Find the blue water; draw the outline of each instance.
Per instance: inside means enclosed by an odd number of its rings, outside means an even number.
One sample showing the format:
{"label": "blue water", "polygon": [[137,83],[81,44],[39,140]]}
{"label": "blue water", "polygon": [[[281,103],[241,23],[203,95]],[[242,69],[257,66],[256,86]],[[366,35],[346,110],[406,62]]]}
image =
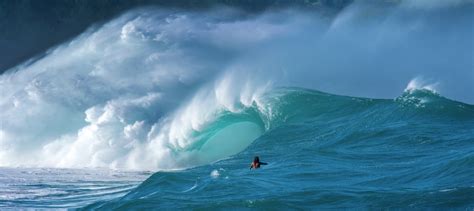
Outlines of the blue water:
{"label": "blue water", "polygon": [[[268,130],[245,150],[229,158],[207,165],[185,170],[169,172],[157,172],[123,197],[89,205],[84,208],[119,209],[150,209],[154,207],[169,209],[224,209],[241,208],[284,209],[301,208],[305,209],[324,208],[454,208],[469,209],[474,207],[474,144],[474,106],[449,100],[427,90],[420,90],[409,92],[394,100],[371,99],[337,96],[310,90],[294,89],[281,89],[272,93],[268,97],[277,113],[271,120],[261,120],[267,123]],[[270,164],[257,170],[249,170],[249,165],[254,155],[259,155],[263,161]]]}
{"label": "blue water", "polygon": [[0,209],[61,209],[82,207],[92,203],[99,199],[106,200],[110,200],[121,196],[127,193],[134,188],[144,180],[150,176],[151,172],[139,172],[121,171],[106,169],[70,169],[48,168],[6,168],[2,167],[0,170]]}

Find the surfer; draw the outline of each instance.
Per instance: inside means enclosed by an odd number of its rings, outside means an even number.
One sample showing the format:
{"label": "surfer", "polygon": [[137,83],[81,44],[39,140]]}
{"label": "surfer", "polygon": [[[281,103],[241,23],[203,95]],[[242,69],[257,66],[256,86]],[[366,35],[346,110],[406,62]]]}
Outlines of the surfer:
{"label": "surfer", "polygon": [[257,156],[255,156],[253,162],[251,164],[250,169],[254,168],[255,169],[260,168],[260,165],[267,165],[267,163],[261,162],[259,161],[259,157]]}

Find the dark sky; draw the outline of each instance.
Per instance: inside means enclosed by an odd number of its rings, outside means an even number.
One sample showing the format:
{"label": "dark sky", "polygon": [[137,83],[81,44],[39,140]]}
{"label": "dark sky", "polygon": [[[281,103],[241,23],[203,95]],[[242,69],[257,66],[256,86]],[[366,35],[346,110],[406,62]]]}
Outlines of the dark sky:
{"label": "dark sky", "polygon": [[127,10],[138,7],[145,6],[153,6],[170,8],[203,9],[216,6],[223,5],[235,7],[251,12],[258,12],[269,8],[288,7],[303,7],[311,9],[323,7],[337,10],[348,4],[352,0],[261,0],[257,1],[251,0],[219,0],[215,1],[207,0],[183,0],[179,1],[159,0],[66,0],[12,0],[8,1],[0,1],[0,74],[8,69],[33,57],[38,56],[45,51],[50,48],[76,36],[95,23],[99,24]]}

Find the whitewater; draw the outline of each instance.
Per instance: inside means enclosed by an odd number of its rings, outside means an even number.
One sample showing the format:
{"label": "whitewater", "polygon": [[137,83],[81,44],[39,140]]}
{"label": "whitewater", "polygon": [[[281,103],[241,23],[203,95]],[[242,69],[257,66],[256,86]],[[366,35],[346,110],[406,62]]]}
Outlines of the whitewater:
{"label": "whitewater", "polygon": [[[228,7],[218,7],[203,11],[148,7],[131,10],[105,23],[93,25],[84,33],[0,75],[0,208],[151,209],[224,209],[247,208],[275,209],[354,208],[440,208],[474,209],[474,81],[473,2],[456,0],[451,3],[417,1],[394,4],[352,3],[341,11],[314,11],[303,9],[282,9],[251,13]],[[251,159],[257,155],[270,164],[258,170],[248,170]]]}

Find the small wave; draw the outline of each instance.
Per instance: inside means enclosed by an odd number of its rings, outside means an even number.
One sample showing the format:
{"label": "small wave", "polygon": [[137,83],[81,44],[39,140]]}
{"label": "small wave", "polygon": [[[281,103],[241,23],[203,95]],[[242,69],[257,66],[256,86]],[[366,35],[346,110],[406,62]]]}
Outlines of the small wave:
{"label": "small wave", "polygon": [[405,89],[405,92],[412,92],[418,90],[425,90],[429,91],[433,93],[436,93],[436,87],[440,84],[436,83],[431,83],[427,80],[422,77],[416,77],[410,81]]}

